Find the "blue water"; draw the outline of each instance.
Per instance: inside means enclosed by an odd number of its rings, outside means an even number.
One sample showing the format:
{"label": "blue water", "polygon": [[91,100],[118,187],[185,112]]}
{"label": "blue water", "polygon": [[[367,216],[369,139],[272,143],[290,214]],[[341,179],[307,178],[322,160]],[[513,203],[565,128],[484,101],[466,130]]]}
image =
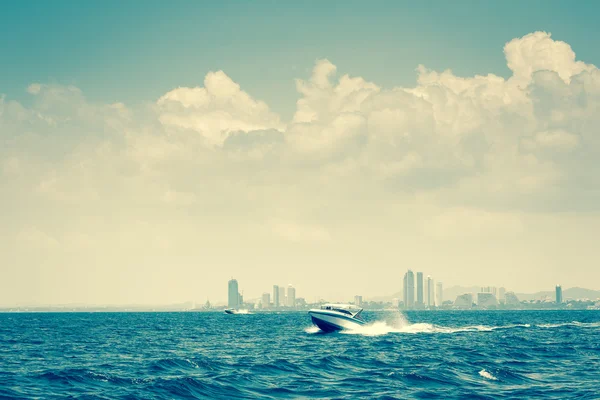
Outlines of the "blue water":
{"label": "blue water", "polygon": [[542,311],[450,312],[407,313],[406,318],[396,312],[364,313],[372,323],[359,332],[323,334],[312,328],[307,313],[266,313],[246,315],[227,315],[220,313],[128,313],[0,314],[0,398],[164,399],[171,398],[450,398],[517,398],[600,399],[600,311]]}

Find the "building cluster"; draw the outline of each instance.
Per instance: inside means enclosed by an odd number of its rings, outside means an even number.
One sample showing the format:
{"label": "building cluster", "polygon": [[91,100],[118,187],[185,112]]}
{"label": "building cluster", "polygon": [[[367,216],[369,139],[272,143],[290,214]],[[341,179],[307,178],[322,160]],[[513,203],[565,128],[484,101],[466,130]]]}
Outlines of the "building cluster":
{"label": "building cluster", "polygon": [[228,283],[228,308],[251,308],[268,309],[295,308],[298,306],[303,306],[305,302],[304,299],[296,297],[296,290],[291,284],[286,287],[285,286],[273,285],[272,297],[270,292],[263,293],[261,297],[250,303],[245,303],[242,295],[239,291],[237,280],[232,278]]}
{"label": "building cluster", "polygon": [[[518,308],[524,305],[513,291],[507,291],[504,287],[484,286],[476,293],[465,293],[458,295],[454,301],[444,301],[442,282],[437,282],[430,276],[425,277],[422,272],[415,273],[410,269],[404,274],[403,283],[403,299],[393,299],[391,306],[395,308],[402,308],[408,310],[430,310],[442,308],[452,309],[473,309]],[[307,306],[305,299],[296,297],[296,290],[291,284],[287,286],[273,285],[272,292],[264,292],[260,298],[245,303],[243,295],[239,290],[238,281],[232,278],[228,283],[228,307],[236,309],[242,308],[271,310],[276,309],[301,309]],[[562,287],[558,284],[555,289],[555,305],[564,305]],[[361,307],[375,307],[379,304],[365,303],[362,296],[357,294],[354,298],[354,305]],[[382,307],[391,307],[389,305],[381,304]],[[210,303],[205,307],[210,308]]]}
{"label": "building cluster", "polygon": [[454,302],[453,308],[464,309],[470,309],[474,307],[485,309],[490,308],[496,308],[501,305],[513,306],[519,304],[519,300],[513,292],[507,292],[504,287],[497,288],[497,287],[488,286],[486,287],[481,287],[480,291],[476,293],[465,293],[458,296]]}
{"label": "building cluster", "polygon": [[441,307],[443,303],[443,287],[442,282],[435,283],[434,279],[429,276],[428,275],[425,281],[422,272],[417,272],[415,281],[415,275],[412,270],[408,270],[404,275],[403,284],[403,303],[404,309],[412,310],[413,309],[433,309],[437,307]]}
{"label": "building cluster", "polygon": [[270,293],[267,292],[263,293],[261,302],[260,303],[260,307],[264,309],[273,308],[295,308],[297,305],[299,299],[296,298],[296,290],[291,284],[287,286],[287,293],[285,286],[273,285],[273,296],[271,301]]}
{"label": "building cluster", "polygon": [[[394,307],[401,307],[408,310],[431,309],[444,308],[467,309],[477,308],[481,309],[504,308],[516,308],[520,306],[521,302],[514,292],[508,291],[503,287],[485,286],[475,293],[464,293],[457,296],[454,302],[448,301],[444,305],[443,290],[443,286],[441,282],[436,283],[431,276],[424,277],[422,272],[415,273],[410,269],[404,274],[403,283],[403,302],[396,298],[392,303]],[[560,285],[556,285],[555,303],[559,305],[563,303],[562,289]]]}
{"label": "building cluster", "polygon": [[[477,293],[467,293],[459,295],[454,302],[453,308],[464,309],[470,309],[476,307],[480,309],[507,308],[517,308],[523,304],[521,302],[514,292],[510,291],[507,292],[504,287],[497,288],[487,286],[489,287],[481,287],[481,290]],[[555,303],[557,306],[563,304],[562,287],[558,284],[555,289]]]}

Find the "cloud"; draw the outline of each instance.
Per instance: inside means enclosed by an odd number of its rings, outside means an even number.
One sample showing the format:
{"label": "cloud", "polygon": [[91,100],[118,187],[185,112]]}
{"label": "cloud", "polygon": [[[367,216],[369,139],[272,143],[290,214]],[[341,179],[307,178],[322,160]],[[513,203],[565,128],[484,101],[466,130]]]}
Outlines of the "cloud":
{"label": "cloud", "polygon": [[22,246],[34,252],[42,250],[45,251],[50,251],[59,249],[60,245],[59,241],[36,227],[28,226],[20,230],[16,236],[17,245]]}
{"label": "cloud", "polygon": [[513,77],[520,80],[529,81],[533,73],[539,71],[555,71],[565,83],[569,83],[572,77],[583,72],[592,70],[596,68],[581,61],[576,61],[575,53],[567,43],[560,41],[553,40],[550,33],[542,32],[533,32],[521,38],[515,38],[505,45],[504,50],[508,66],[513,72]]}
{"label": "cloud", "polygon": [[[24,174],[38,193],[64,202],[99,201],[115,188],[131,197],[133,186],[165,204],[198,205],[219,192],[199,193],[199,186],[225,188],[225,183],[242,179],[271,188],[301,182],[309,193],[318,181],[346,190],[345,185],[361,185],[369,181],[378,182],[392,197],[399,194],[429,192],[432,199],[445,198],[452,206],[503,207],[523,209],[558,194],[557,188],[576,185],[571,177],[582,176],[592,169],[600,149],[600,138],[595,128],[600,121],[597,111],[600,101],[600,73],[595,66],[578,61],[569,44],[553,40],[547,32],[537,32],[509,41],[503,50],[513,75],[507,79],[491,74],[460,78],[449,70],[440,72],[418,66],[416,87],[383,88],[360,77],[338,76],[337,66],[325,59],[316,61],[310,78],[296,81],[299,98],[293,119],[286,124],[265,104],[250,95],[222,71],[206,73],[203,87],[181,87],[163,94],[152,108],[131,109],[121,103],[93,104],[76,87],[33,83],[28,89],[35,99],[31,108],[0,98],[0,125],[3,129],[1,154],[4,177]],[[577,190],[597,193],[597,185],[585,178]],[[250,190],[247,186],[239,185],[237,190]]]}
{"label": "cloud", "polygon": [[551,131],[544,131],[536,133],[532,139],[525,140],[524,143],[527,149],[531,150],[542,149],[555,149],[561,151],[567,151],[576,148],[579,144],[579,137],[563,130],[553,130]]}
{"label": "cloud", "polygon": [[524,225],[519,216],[510,213],[502,212],[493,212],[475,209],[463,208],[450,208],[432,216],[423,223],[422,228],[426,234],[438,238],[467,237],[494,236],[513,235],[518,234],[524,231]]}
{"label": "cloud", "polygon": [[331,240],[331,237],[328,231],[322,227],[313,225],[301,224],[289,221],[281,220],[272,220],[270,224],[272,231],[278,236],[286,240],[293,242],[327,242]]}
{"label": "cloud", "polygon": [[[323,248],[337,246],[338,254],[352,238],[355,246],[375,246],[397,236],[434,238],[467,237],[475,244],[479,236],[518,235],[525,228],[525,214],[600,213],[600,182],[597,178],[600,155],[600,70],[578,59],[569,45],[553,39],[548,33],[537,32],[509,41],[503,50],[512,75],[506,79],[493,73],[466,77],[417,65],[414,87],[387,87],[342,73],[330,60],[317,60],[309,77],[296,80],[298,99],[293,117],[285,122],[263,102],[246,92],[223,71],[207,72],[202,86],[174,88],[149,105],[102,104],[89,100],[80,88],[35,82],[26,89],[31,96],[27,106],[0,94],[0,207],[5,210],[0,235],[8,243],[35,243],[46,248],[94,248],[110,265],[131,262],[158,263],[153,257],[159,249],[162,257],[171,250],[183,264],[212,251],[217,257],[231,257],[231,265],[244,264],[230,248],[270,249],[264,253],[278,252],[266,237]],[[119,255],[103,251],[104,246],[119,248]]]}
{"label": "cloud", "polygon": [[188,88],[184,87],[175,89],[161,96],[157,102],[159,117],[160,122],[167,128],[190,130],[202,135],[208,145],[221,146],[231,132],[248,132],[256,130],[279,129],[283,128],[278,115],[272,112],[264,102],[253,99],[249,94],[241,90],[240,86],[236,83],[222,71],[208,73],[205,78],[203,87]]}

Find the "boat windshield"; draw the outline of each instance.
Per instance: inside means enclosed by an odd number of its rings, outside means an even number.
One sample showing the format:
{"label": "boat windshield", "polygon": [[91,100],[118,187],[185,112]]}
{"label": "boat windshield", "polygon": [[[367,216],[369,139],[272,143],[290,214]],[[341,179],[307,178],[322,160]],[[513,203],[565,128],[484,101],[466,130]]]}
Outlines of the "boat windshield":
{"label": "boat windshield", "polygon": [[342,313],[353,317],[360,318],[360,314],[362,311],[362,309],[353,305],[339,304],[341,305],[335,304],[326,304],[321,306],[321,309],[326,310],[330,310]]}

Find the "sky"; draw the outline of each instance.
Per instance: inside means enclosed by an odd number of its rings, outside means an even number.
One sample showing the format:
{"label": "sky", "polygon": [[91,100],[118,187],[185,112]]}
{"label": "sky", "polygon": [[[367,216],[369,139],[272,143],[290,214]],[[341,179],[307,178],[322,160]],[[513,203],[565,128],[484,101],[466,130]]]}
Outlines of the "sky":
{"label": "sky", "polygon": [[600,289],[597,247],[600,227],[600,82],[597,17],[600,7],[597,2],[538,1],[384,2],[190,2],[120,2],[24,1],[4,4],[0,22],[0,305],[53,304],[164,304],[187,301],[226,301],[227,280],[235,276],[246,298],[257,298],[275,285],[293,284],[301,298],[349,301],[357,293],[367,298],[399,293],[405,270],[421,271],[447,286],[502,286],[520,293],[551,289],[557,284]]}

